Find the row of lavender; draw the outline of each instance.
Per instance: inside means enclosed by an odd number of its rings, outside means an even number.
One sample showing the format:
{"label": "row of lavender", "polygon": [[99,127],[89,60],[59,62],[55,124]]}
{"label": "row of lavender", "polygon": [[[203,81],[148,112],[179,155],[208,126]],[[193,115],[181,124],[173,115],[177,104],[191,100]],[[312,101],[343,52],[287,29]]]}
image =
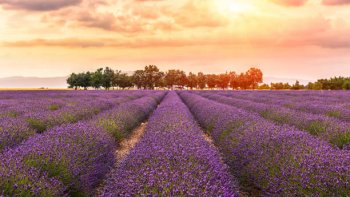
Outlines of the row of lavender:
{"label": "row of lavender", "polygon": [[286,125],[277,125],[264,119],[257,115],[238,108],[213,101],[192,93],[185,92],[181,92],[180,95],[201,125],[211,133],[215,143],[224,155],[227,162],[242,185],[248,187],[255,188],[265,195],[298,196],[350,196],[350,153],[335,149],[323,141],[318,139],[307,133]]}
{"label": "row of lavender", "polygon": [[[336,104],[349,104],[350,99],[349,96],[349,92],[347,91],[291,91],[287,90],[289,91],[233,91],[235,95],[239,95],[244,97],[246,98],[260,96],[262,97],[269,96],[278,98],[281,97],[289,99],[287,100],[304,101],[305,98],[307,101],[311,100],[315,100],[321,102]],[[228,92],[230,91],[225,91]]]}
{"label": "row of lavender", "polygon": [[220,156],[216,148],[205,141],[204,134],[198,126],[190,112],[175,92],[169,93],[150,119],[144,135],[140,141],[132,151],[121,164],[119,168],[111,174],[99,196],[233,196],[238,195],[236,184],[230,175],[226,166],[220,159]]}
{"label": "row of lavender", "polygon": [[276,94],[276,92],[265,91],[261,92],[248,92],[244,93],[240,92],[233,92],[221,91],[216,93],[223,95],[240,99],[247,99],[256,102],[261,103],[278,105],[279,106],[297,110],[317,114],[322,114],[326,116],[333,117],[342,120],[346,121],[350,121],[350,103],[348,99],[350,96],[349,92],[334,92],[334,96],[338,94],[346,95],[347,98],[342,97],[338,98],[331,98],[334,100],[333,102],[328,99],[325,101],[323,95],[310,97],[310,94],[301,94],[297,92],[293,92],[285,95]]}
{"label": "row of lavender", "polygon": [[[141,97],[146,94],[141,92],[120,92],[117,94],[100,94],[99,98],[95,92],[76,95],[73,91],[70,96],[62,96],[62,93],[58,92],[56,96],[50,91],[47,92],[42,92],[42,98],[38,99],[36,94],[32,95],[32,97],[26,94],[25,99],[17,98],[17,103],[13,104],[12,102],[0,112],[3,115],[0,119],[0,153],[3,149],[13,147],[19,144],[35,134],[36,133],[41,133],[52,127],[68,123],[73,123],[82,120],[90,119],[99,113],[124,102]],[[5,93],[0,93],[1,101],[5,101],[8,100]],[[16,101],[16,97],[11,99]],[[25,93],[20,92],[21,96]],[[12,96],[15,92],[11,93]]]}
{"label": "row of lavender", "polygon": [[154,110],[165,93],[159,92],[144,95],[144,97],[121,104],[111,109],[100,114],[91,120],[68,124],[51,128],[43,134],[39,134],[35,135],[22,144],[14,148],[7,150],[0,154],[0,195],[11,196],[78,196],[91,194],[113,165],[115,161],[114,153],[116,144],[114,136],[120,137],[125,136]]}
{"label": "row of lavender", "polygon": [[40,91],[32,92],[34,91],[12,91],[8,92],[0,92],[0,106],[1,108],[0,117],[15,117],[24,115],[29,112],[49,111],[48,110],[54,111],[69,107],[71,108],[82,103],[80,101],[84,103],[89,102],[93,102],[97,99],[101,102],[105,103],[114,98],[117,97],[123,96],[123,93],[114,94],[110,93],[101,95],[96,92],[83,92],[61,91],[48,91],[44,92]]}
{"label": "row of lavender", "polygon": [[318,137],[323,140],[328,142],[337,147],[341,149],[350,149],[350,123],[346,122],[333,118],[318,114],[314,114],[291,109],[285,108],[278,105],[272,104],[259,103],[253,101],[234,98],[234,96],[230,97],[220,95],[206,92],[207,93],[198,93],[208,98],[222,103],[227,104],[244,109],[249,111],[258,113],[261,116],[269,120],[271,120],[279,124],[287,124],[295,127],[299,129],[307,132]]}

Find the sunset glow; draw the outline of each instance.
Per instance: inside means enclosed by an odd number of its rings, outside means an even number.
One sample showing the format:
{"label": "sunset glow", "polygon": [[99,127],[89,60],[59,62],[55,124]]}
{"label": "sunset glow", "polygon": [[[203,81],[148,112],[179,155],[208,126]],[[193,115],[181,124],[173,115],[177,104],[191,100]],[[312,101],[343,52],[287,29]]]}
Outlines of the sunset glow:
{"label": "sunset glow", "polygon": [[267,77],[313,80],[318,78],[350,74],[350,38],[350,23],[347,19],[350,15],[350,1],[344,0],[198,0],[181,0],[177,1],[163,0],[59,0],[51,1],[37,0],[33,1],[21,0],[0,0],[0,66],[2,70],[0,77],[19,76],[38,76],[42,77],[65,76],[72,72],[95,69],[101,66],[111,66],[125,71],[129,71],[141,68],[148,64],[156,64],[163,70],[175,67],[186,71],[219,73],[231,70],[242,71],[253,65],[262,69]]}
{"label": "sunset glow", "polygon": [[230,17],[229,15],[234,15],[243,13],[247,12],[251,12],[253,10],[253,6],[251,1],[232,0],[219,0],[214,2],[218,8],[218,11],[223,13],[221,14],[227,14],[228,16],[226,17]]}

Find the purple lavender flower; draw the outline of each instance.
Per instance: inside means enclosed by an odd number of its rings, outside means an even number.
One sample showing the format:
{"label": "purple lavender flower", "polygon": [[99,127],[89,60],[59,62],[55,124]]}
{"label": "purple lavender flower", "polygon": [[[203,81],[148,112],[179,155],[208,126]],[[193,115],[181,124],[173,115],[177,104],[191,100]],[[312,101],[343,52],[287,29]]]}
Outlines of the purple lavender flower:
{"label": "purple lavender flower", "polygon": [[[0,195],[11,196],[62,196],[69,195],[76,196],[93,194],[95,189],[114,164],[115,156],[115,140],[109,132],[102,127],[95,124],[94,119],[87,121],[83,121],[73,124],[65,124],[51,128],[46,133],[34,135],[22,144],[14,148],[4,151],[0,156]],[[138,120],[140,121],[157,106],[157,102],[164,96],[163,92],[155,93],[151,95],[147,92],[137,92],[138,97],[144,96],[143,98],[116,106],[108,111],[111,116],[117,115],[128,123],[133,122],[135,118],[131,115],[138,115]],[[125,113],[125,107],[134,112],[134,114]],[[135,97],[130,95],[129,100]],[[136,121],[135,125],[141,123]],[[135,108],[138,110],[131,110]]]}
{"label": "purple lavender flower", "polygon": [[237,176],[243,185],[248,185],[259,189],[263,195],[300,196],[300,195],[315,196],[345,196],[350,195],[350,153],[346,151],[336,150],[325,142],[316,138],[305,132],[299,131],[294,127],[290,127],[285,125],[280,126],[264,119],[253,113],[249,113],[243,110],[231,106],[225,105],[209,100],[197,95],[185,92],[181,92],[181,97],[190,108],[192,112],[203,127],[210,130],[216,144],[225,156],[226,161]]}
{"label": "purple lavender flower", "polygon": [[205,140],[201,131],[187,108],[181,101],[175,92],[171,92],[165,98],[151,118],[145,132],[144,136],[122,163],[120,167],[110,175],[104,188],[99,196],[133,196],[137,195],[144,196],[233,196],[237,194],[237,189],[236,184],[231,177],[225,164],[220,160],[220,156],[216,149],[207,142]]}
{"label": "purple lavender flower", "polygon": [[257,113],[266,119],[271,120],[279,124],[287,124],[295,127],[301,130],[308,132],[313,135],[317,136],[321,139],[326,141],[332,144],[337,147],[342,148],[347,145],[350,141],[350,123],[344,122],[333,118],[318,114],[314,114],[290,109],[282,107],[278,105],[272,104],[259,103],[247,100],[240,99],[223,96],[218,95],[209,93],[202,93],[200,94],[208,98],[219,102],[237,107],[253,112]]}

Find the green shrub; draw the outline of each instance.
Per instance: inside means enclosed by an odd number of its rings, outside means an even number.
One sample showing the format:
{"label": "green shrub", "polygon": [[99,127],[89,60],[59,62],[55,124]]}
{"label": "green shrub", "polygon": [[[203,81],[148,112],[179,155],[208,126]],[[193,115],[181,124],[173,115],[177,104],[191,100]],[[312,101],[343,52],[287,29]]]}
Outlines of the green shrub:
{"label": "green shrub", "polygon": [[99,125],[100,126],[104,128],[107,131],[113,135],[118,142],[120,142],[124,137],[124,135],[121,128],[120,127],[114,120],[110,119],[100,119],[98,123]]}
{"label": "green shrub", "polygon": [[54,111],[59,109],[59,106],[56,104],[52,104],[48,106],[48,109]]}
{"label": "green shrub", "polygon": [[41,133],[45,131],[47,129],[47,125],[45,124],[46,123],[38,119],[32,118],[28,118],[27,121],[30,127],[34,129],[39,133]]}
{"label": "green shrub", "polygon": [[330,111],[326,113],[327,116],[337,118],[341,117],[341,112],[336,110],[332,110],[334,111]]}
{"label": "green shrub", "polygon": [[319,135],[321,133],[325,132],[327,127],[325,123],[320,121],[313,121],[308,125],[307,125],[306,129],[310,134],[315,135]]}
{"label": "green shrub", "polygon": [[69,123],[74,123],[78,121],[77,119],[73,114],[69,113],[63,113],[63,116],[64,122]]}
{"label": "green shrub", "polygon": [[331,139],[331,143],[342,149],[342,148],[350,142],[350,132],[346,133],[343,133]]}

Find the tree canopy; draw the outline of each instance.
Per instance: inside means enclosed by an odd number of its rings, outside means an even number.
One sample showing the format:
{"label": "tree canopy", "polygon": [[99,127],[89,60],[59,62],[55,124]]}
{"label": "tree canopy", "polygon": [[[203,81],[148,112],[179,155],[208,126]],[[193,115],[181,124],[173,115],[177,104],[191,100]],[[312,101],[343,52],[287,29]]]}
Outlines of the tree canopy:
{"label": "tree canopy", "polygon": [[160,71],[158,67],[154,65],[148,65],[142,70],[135,70],[131,76],[118,70],[114,70],[110,67],[100,68],[93,72],[72,73],[67,80],[69,87],[75,89],[82,88],[87,89],[90,87],[95,89],[99,89],[102,87],[107,90],[111,88],[120,88],[122,89],[134,87],[138,89],[151,89],[160,88],[175,89],[173,88],[182,89],[188,88],[191,89],[203,89],[207,88],[212,89],[226,89],[230,88],[235,89],[254,89],[258,88],[258,84],[262,82],[263,78],[263,74],[261,70],[256,68],[250,68],[247,72],[238,74],[234,72],[229,72],[218,74],[205,74],[201,72],[197,74],[190,72],[187,76],[186,72],[178,69],[172,69],[165,72]]}

